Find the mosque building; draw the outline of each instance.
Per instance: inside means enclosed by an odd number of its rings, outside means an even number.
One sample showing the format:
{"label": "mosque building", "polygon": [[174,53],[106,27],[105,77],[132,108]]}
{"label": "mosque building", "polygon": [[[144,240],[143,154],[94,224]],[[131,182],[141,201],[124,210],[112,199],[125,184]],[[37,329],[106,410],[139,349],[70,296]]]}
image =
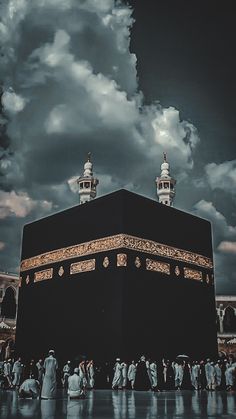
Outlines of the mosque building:
{"label": "mosque building", "polygon": [[18,275],[4,272],[0,272],[0,362],[1,360],[1,354],[5,353],[5,349],[10,342],[12,349],[14,345],[15,334],[16,328],[16,319],[18,299],[19,285],[19,279]]}
{"label": "mosque building", "polygon": [[170,167],[165,153],[160,175],[156,180],[158,202],[124,190],[119,190],[96,199],[98,180],[93,174],[93,163],[89,152],[82,176],[73,179],[71,189],[79,195],[79,205],[25,225],[23,234],[18,316],[17,320],[16,343],[17,351],[28,356],[42,356],[49,346],[55,348],[59,358],[75,356],[82,353],[99,360],[112,359],[118,355],[128,358],[145,353],[151,356],[173,356],[186,352],[192,357],[216,356],[217,352],[215,297],[211,226],[208,221],[176,209],[173,205],[176,181],[170,174]]}

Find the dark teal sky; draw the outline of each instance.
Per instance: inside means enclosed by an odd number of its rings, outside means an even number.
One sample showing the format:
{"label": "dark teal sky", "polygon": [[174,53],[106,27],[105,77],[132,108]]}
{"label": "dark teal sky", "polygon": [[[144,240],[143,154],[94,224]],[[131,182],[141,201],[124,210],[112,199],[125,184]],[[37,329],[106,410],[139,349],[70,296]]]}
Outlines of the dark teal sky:
{"label": "dark teal sky", "polygon": [[150,103],[158,98],[163,106],[174,106],[179,109],[183,118],[192,121],[198,128],[202,141],[200,153],[200,158],[207,162],[210,156],[215,161],[230,160],[236,157],[236,101],[236,66],[235,43],[236,35],[234,5],[233,1],[218,2],[206,1],[189,1],[129,0],[134,9],[133,15],[136,21],[132,29],[131,48],[136,53],[138,60],[137,64],[140,87],[145,94],[145,100]]}

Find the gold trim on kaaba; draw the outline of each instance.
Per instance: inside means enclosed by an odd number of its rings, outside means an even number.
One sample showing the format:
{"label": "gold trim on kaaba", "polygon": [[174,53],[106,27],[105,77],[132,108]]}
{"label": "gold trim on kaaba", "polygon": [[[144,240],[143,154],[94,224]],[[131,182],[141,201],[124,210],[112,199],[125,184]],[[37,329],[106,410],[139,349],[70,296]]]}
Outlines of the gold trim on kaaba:
{"label": "gold trim on kaaba", "polygon": [[117,254],[117,266],[120,267],[124,266],[125,268],[127,265],[127,254],[123,253],[119,254]]}
{"label": "gold trim on kaaba", "polygon": [[31,269],[35,269],[45,265],[51,264],[78,257],[83,257],[89,255],[122,248],[147,253],[151,255],[159,256],[187,263],[209,269],[213,269],[213,264],[210,258],[184,250],[158,243],[154,241],[125,234],[120,234],[112,236],[106,237],[83,243],[55,250],[26,259],[21,262],[21,272],[27,271]]}
{"label": "gold trim on kaaba", "polygon": [[63,266],[60,266],[59,271],[58,269],[58,274],[60,277],[63,276],[64,272],[64,270]]}
{"label": "gold trim on kaaba", "polygon": [[170,264],[163,262],[162,262],[155,260],[150,259],[146,259],[146,269],[150,271],[153,271],[163,273],[169,275],[170,275]]}
{"label": "gold trim on kaaba", "polygon": [[141,261],[139,257],[137,257],[135,258],[135,262],[134,262],[136,267],[139,268],[141,267]]}
{"label": "gold trim on kaaba", "polygon": [[180,270],[178,266],[176,266],[175,269],[175,275],[178,276],[180,275]]}
{"label": "gold trim on kaaba", "polygon": [[45,280],[52,279],[53,275],[53,268],[49,268],[51,269],[47,269],[40,271],[34,273],[34,282],[37,282]]}
{"label": "gold trim on kaaba", "polygon": [[202,279],[202,272],[197,270],[192,269],[184,267],[184,278],[190,279],[197,280],[201,281]]}
{"label": "gold trim on kaaba", "polygon": [[104,257],[103,264],[104,268],[107,268],[108,267],[110,262],[109,263],[109,259],[106,255],[106,257]]}
{"label": "gold trim on kaaba", "polygon": [[88,259],[90,260],[79,261],[81,262],[72,263],[70,266],[70,274],[75,274],[80,273],[87,272],[95,270],[95,259]]}

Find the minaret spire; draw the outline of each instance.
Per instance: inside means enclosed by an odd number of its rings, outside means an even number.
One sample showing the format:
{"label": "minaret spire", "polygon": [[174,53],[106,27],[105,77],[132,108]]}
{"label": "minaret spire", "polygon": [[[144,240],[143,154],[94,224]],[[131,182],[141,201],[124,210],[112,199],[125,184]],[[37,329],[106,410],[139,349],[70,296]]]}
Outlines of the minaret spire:
{"label": "minaret spire", "polygon": [[80,204],[91,201],[95,198],[97,193],[96,189],[99,182],[99,180],[98,179],[93,177],[93,165],[91,159],[91,152],[87,152],[87,160],[84,165],[84,172],[82,176],[81,176],[77,179],[78,189],[80,200]]}
{"label": "minaret spire", "polygon": [[174,186],[175,188],[176,180],[172,177],[170,175],[170,166],[168,162],[167,161],[167,154],[165,151],[163,154],[164,160],[161,166],[161,173],[160,177],[157,177],[156,180],[157,190],[157,194],[159,202],[165,205],[172,206],[175,195],[175,191]]}
{"label": "minaret spire", "polygon": [[84,165],[84,168],[83,175],[79,176],[80,177],[75,176],[71,178],[68,182],[69,186],[73,193],[77,193],[79,194],[80,204],[93,200],[96,197],[97,191],[96,189],[99,182],[99,180],[93,176],[93,165],[91,159],[91,152],[87,153],[87,160]]}

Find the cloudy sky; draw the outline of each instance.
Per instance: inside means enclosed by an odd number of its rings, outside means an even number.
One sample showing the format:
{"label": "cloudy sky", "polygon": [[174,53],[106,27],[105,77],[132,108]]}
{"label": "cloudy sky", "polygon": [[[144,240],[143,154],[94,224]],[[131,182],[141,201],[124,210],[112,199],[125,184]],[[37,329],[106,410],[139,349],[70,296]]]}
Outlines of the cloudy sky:
{"label": "cloudy sky", "polygon": [[0,124],[0,270],[16,271],[19,264],[21,235],[22,227],[25,223],[76,204],[79,198],[68,188],[68,180],[81,173],[87,151],[92,151],[96,175],[100,180],[98,195],[108,193],[120,188],[125,188],[155,199],[155,177],[159,174],[163,151],[167,152],[173,174],[178,181],[175,207],[209,219],[213,224],[217,293],[236,293],[236,216],[235,89],[236,65],[234,55],[235,23],[230,1],[223,11],[215,4],[212,10],[205,2],[173,1],[158,2],[154,0],[119,2],[108,0],[6,0],[0,3],[0,80],[2,92]]}

